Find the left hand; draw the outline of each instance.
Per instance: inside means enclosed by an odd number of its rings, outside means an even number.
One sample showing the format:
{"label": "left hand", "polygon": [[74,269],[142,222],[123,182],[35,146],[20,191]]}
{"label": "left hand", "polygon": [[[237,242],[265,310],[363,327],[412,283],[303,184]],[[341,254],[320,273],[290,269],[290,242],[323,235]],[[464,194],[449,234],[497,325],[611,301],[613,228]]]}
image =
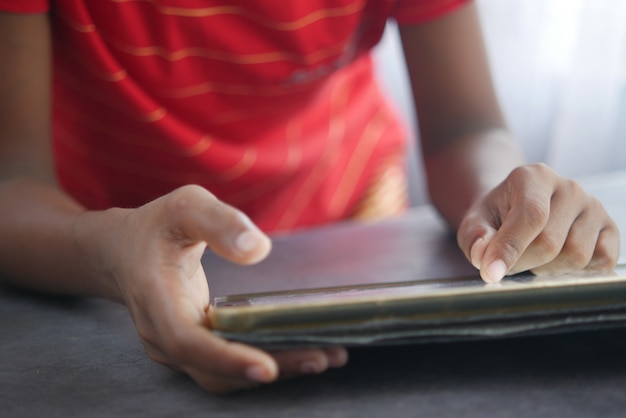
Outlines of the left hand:
{"label": "left hand", "polygon": [[584,269],[595,270],[609,270],[615,267],[619,256],[620,236],[617,226],[597,199],[585,192],[579,184],[556,174],[553,170],[543,164],[533,164],[516,168],[503,182],[473,205],[465,215],[457,233],[457,240],[465,255],[480,272],[482,278],[487,282],[497,282],[507,275],[529,270],[534,273],[575,271]]}

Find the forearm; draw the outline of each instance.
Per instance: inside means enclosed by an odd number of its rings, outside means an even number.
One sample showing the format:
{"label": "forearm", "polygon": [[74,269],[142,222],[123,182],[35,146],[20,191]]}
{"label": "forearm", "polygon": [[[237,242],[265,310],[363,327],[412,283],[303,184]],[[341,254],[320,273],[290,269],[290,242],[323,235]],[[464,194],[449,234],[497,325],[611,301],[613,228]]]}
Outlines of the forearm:
{"label": "forearm", "polygon": [[425,163],[431,200],[453,229],[457,229],[465,212],[477,199],[505,179],[512,169],[522,164],[524,159],[506,129],[506,124],[500,108],[491,78],[486,51],[482,36],[476,4],[472,2],[444,18],[418,25],[401,27],[401,35],[419,123],[422,152]]}
{"label": "forearm", "polygon": [[125,212],[121,210],[112,210],[101,212],[87,212],[77,203],[54,186],[43,182],[26,179],[15,179],[0,182],[0,267],[0,280],[13,285],[40,291],[62,294],[97,296],[119,299],[118,291],[111,273],[107,272],[105,254],[102,249],[113,224],[118,223]]}
{"label": "forearm", "polygon": [[491,130],[483,130],[449,142],[446,146],[439,149],[424,152],[424,160],[430,197],[432,202],[453,230],[458,229],[463,216],[473,203],[503,181],[514,168],[524,163],[524,159],[517,145],[509,133],[503,129],[495,128]]}

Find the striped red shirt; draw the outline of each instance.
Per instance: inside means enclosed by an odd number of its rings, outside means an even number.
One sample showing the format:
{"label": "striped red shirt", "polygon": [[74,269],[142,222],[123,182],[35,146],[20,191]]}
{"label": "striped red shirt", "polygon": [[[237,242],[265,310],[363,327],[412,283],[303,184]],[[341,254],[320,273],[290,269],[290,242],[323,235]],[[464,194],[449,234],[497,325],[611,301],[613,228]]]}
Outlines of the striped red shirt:
{"label": "striped red shirt", "polygon": [[136,207],[187,183],[201,184],[223,200],[243,210],[265,231],[286,230],[325,223],[348,217],[382,162],[403,152],[404,136],[399,122],[375,82],[369,50],[380,40],[387,18],[394,18],[401,24],[421,23],[453,10],[468,0],[317,0],[289,2],[270,0],[53,0],[0,0],[0,10],[23,13],[51,12],[54,44],[54,78],[53,135],[56,166],[61,185],[89,209],[100,209],[113,206]]}

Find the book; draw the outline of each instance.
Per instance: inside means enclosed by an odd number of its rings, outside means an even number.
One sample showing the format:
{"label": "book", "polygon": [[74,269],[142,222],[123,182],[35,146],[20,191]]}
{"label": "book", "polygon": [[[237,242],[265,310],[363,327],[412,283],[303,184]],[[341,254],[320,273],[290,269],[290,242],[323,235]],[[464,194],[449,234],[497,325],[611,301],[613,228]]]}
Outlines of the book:
{"label": "book", "polygon": [[213,329],[223,337],[266,348],[285,348],[301,346],[398,344],[415,342],[460,340],[542,334],[621,325],[626,322],[626,267],[621,267],[610,273],[579,272],[559,275],[535,276],[529,273],[509,277],[497,284],[486,284],[477,276],[395,283],[233,295],[214,299],[209,314]]}
{"label": "book", "polygon": [[509,277],[496,284],[485,284],[457,247],[455,241],[436,217],[422,211],[390,221],[367,225],[347,223],[275,239],[272,254],[258,266],[235,266],[209,253],[205,255],[203,262],[213,296],[209,310],[211,329],[225,338],[268,349],[338,345],[352,346],[397,344],[509,337],[623,326],[626,320],[626,265],[621,264],[612,272],[579,272],[536,276],[528,272]]}

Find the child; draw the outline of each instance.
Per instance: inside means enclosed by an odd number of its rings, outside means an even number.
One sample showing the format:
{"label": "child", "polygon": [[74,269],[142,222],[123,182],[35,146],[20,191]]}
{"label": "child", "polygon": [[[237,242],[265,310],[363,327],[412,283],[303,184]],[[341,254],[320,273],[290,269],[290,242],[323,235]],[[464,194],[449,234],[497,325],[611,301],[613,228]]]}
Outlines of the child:
{"label": "child", "polygon": [[369,51],[381,36],[387,18],[394,17],[399,23],[415,100],[431,200],[457,234],[459,245],[486,281],[499,281],[504,275],[530,269],[534,272],[614,268],[619,248],[619,231],[599,203],[574,183],[541,164],[526,165],[506,128],[492,87],[475,6],[468,0],[344,0],[277,3],[272,1],[132,0],[56,0],[0,0],[0,129],[0,273],[7,282],[48,292],[106,297],[126,304],[151,359],[191,375],[207,391],[221,392],[343,365],[348,358],[344,348],[309,349],[271,353],[216,338],[207,327],[208,286],[199,258],[206,247],[235,263],[250,264],[265,258],[272,244],[264,233],[310,227],[347,218],[380,218],[400,213],[407,204],[402,168],[403,133],[374,81]]}

